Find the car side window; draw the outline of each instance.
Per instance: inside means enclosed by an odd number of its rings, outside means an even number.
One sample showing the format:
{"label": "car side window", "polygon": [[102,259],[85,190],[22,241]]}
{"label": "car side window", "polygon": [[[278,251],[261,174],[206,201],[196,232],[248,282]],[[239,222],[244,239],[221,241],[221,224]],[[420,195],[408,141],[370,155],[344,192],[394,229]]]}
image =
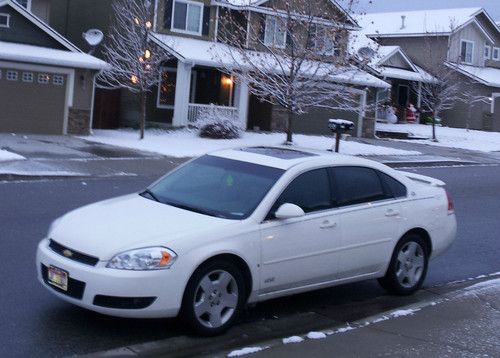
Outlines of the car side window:
{"label": "car side window", "polygon": [[370,168],[360,167],[335,167],[331,169],[336,196],[337,206],[344,206],[386,199],[388,198],[381,181],[376,171]]}
{"label": "car side window", "polygon": [[386,188],[386,191],[392,195],[392,197],[396,198],[405,197],[407,196],[407,190],[406,186],[401,183],[397,180],[390,176],[382,172],[378,171],[378,173],[380,176]]}
{"label": "car side window", "polygon": [[273,206],[270,212],[270,218],[273,218],[275,213],[282,204],[289,203],[297,205],[303,209],[307,213],[328,209],[333,207],[332,206],[329,175],[328,174],[327,169],[317,169],[302,174],[300,175],[292,181],[280,196]]}

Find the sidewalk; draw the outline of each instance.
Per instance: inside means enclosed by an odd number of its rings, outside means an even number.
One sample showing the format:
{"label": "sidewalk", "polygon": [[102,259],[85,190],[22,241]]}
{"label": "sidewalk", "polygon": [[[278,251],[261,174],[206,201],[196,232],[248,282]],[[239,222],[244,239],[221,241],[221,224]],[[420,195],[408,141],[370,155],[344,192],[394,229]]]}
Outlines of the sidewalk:
{"label": "sidewalk", "polygon": [[432,300],[375,316],[345,326],[319,332],[312,332],[301,336],[287,337],[280,341],[273,341],[218,354],[217,357],[233,357],[245,355],[257,358],[304,357],[456,357],[500,357],[500,278],[496,277],[453,292],[438,300]]}

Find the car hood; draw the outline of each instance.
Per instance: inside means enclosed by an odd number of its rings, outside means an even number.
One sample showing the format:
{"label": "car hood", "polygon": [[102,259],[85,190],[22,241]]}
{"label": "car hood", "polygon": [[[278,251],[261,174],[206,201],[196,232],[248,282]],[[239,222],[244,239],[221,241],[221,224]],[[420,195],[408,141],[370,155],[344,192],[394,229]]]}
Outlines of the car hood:
{"label": "car hood", "polygon": [[69,213],[60,218],[54,225],[48,237],[62,245],[79,252],[97,257],[101,260],[108,260],[118,253],[131,249],[154,246],[166,246],[174,240],[206,231],[233,224],[234,221],[209,216],[177,208],[147,199],[137,194],[132,194],[85,206]]}

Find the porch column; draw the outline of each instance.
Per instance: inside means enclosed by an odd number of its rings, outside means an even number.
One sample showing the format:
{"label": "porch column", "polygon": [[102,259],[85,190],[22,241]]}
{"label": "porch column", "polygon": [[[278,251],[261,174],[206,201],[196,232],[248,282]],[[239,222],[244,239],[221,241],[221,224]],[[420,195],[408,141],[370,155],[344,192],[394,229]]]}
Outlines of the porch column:
{"label": "porch column", "polygon": [[192,65],[178,61],[177,72],[175,92],[175,97],[174,110],[173,121],[172,123],[174,127],[186,126],[188,123],[188,110],[190,95],[191,77],[192,69]]}
{"label": "porch column", "polygon": [[367,91],[363,89],[360,93],[360,103],[358,117],[357,137],[362,139],[363,135],[364,117],[365,117],[367,101]]}
{"label": "porch column", "polygon": [[238,110],[238,120],[240,124],[241,128],[246,129],[247,125],[248,114],[249,102],[249,90],[248,83],[242,79],[239,79],[236,84],[234,104]]}
{"label": "porch column", "polygon": [[420,82],[418,83],[417,104],[417,108],[419,108],[420,110],[422,98],[422,82]]}

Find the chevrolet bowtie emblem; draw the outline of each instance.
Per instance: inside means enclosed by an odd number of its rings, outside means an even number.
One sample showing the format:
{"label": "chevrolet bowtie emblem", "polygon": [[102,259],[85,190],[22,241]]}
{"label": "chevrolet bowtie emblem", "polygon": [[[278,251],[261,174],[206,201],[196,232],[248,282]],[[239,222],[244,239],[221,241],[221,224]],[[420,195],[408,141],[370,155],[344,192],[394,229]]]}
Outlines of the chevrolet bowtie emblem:
{"label": "chevrolet bowtie emblem", "polygon": [[73,256],[73,252],[67,249],[62,252],[64,256],[68,258]]}

